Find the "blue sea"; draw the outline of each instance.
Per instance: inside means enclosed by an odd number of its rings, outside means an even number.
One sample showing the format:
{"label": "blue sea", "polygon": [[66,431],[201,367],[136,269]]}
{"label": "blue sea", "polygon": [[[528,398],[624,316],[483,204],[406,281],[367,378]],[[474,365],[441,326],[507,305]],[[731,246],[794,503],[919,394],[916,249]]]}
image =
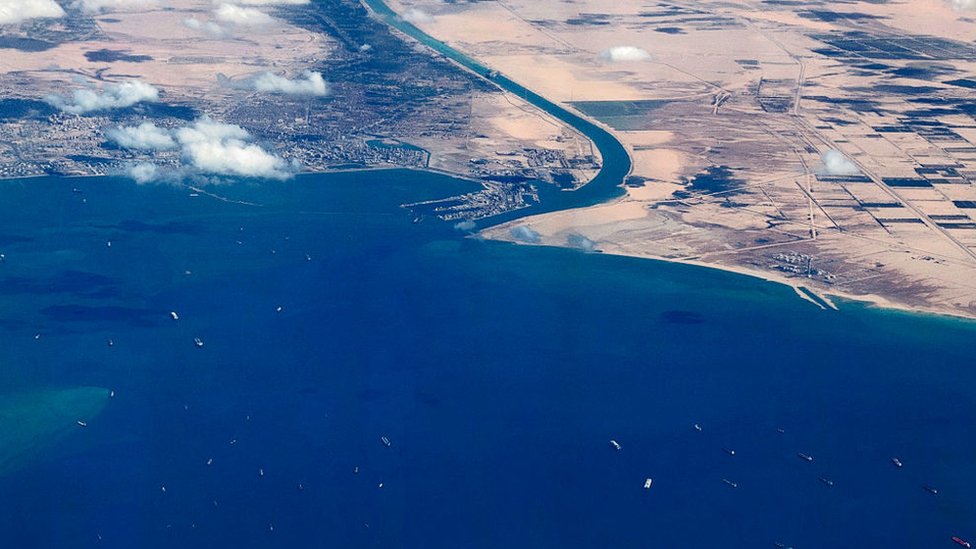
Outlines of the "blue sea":
{"label": "blue sea", "polygon": [[243,182],[206,188],[215,197],[175,186],[140,186],[119,178],[45,178],[0,183],[0,422],[0,543],[4,548],[525,547],[759,548],[947,547],[953,534],[976,541],[975,322],[878,310],[843,301],[838,312],[820,310],[785,287],[713,270],[567,250],[513,245],[470,238],[434,218],[418,223],[400,204],[467,192],[473,184],[420,172],[390,171],[308,176],[276,183]]}

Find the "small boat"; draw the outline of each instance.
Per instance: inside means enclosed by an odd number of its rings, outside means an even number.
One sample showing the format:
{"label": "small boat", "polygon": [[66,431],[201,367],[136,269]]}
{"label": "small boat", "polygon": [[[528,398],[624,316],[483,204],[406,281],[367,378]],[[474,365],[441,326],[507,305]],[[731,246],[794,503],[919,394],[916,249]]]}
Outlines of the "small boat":
{"label": "small boat", "polygon": [[176,311],[172,311],[169,313],[171,317],[175,322],[175,320],[179,320],[179,316]]}
{"label": "small boat", "polygon": [[237,443],[237,439],[235,438],[236,439],[232,439],[229,441],[229,445],[235,445]]}
{"label": "small boat", "polygon": [[897,458],[891,458],[892,463],[895,467],[899,468],[903,467],[903,463]]}
{"label": "small boat", "polygon": [[390,447],[391,445],[391,441],[385,436],[381,436],[381,441],[386,447]]}
{"label": "small boat", "polygon": [[110,398],[114,398],[116,393],[115,392],[114,390],[110,390],[109,397]]}
{"label": "small boat", "polygon": [[722,482],[729,486],[733,488],[737,488],[737,483],[724,478],[723,477]]}
{"label": "small boat", "polygon": [[299,491],[303,491],[304,489],[304,487],[302,483],[300,483],[297,486],[297,488]]}
{"label": "small boat", "polygon": [[312,258],[311,257],[309,254],[305,254],[304,258],[305,256],[306,261],[311,261]]}
{"label": "small boat", "polygon": [[354,474],[358,474],[359,472],[359,468],[360,467],[356,466],[354,468]]}
{"label": "small boat", "polygon": [[194,338],[194,343],[196,347],[200,348],[204,346],[204,342],[199,338],[198,337]]}
{"label": "small boat", "polygon": [[279,313],[282,312],[283,308],[282,306],[278,306],[275,311]]}
{"label": "small boat", "polygon": [[787,546],[787,545],[780,542],[774,542],[774,546],[780,549],[793,549],[793,547],[791,546]]}
{"label": "small boat", "polygon": [[724,451],[731,456],[735,456],[735,451],[732,449],[727,448],[723,448],[723,452]]}
{"label": "small boat", "polygon": [[384,485],[385,484],[381,482],[378,484],[378,488],[382,488]]}
{"label": "small boat", "polygon": [[778,428],[776,429],[777,433],[781,434],[785,434],[785,429],[781,428]]}
{"label": "small boat", "polygon": [[112,347],[114,346],[114,342],[112,339],[108,339],[107,341],[107,345],[108,347]]}
{"label": "small boat", "polygon": [[111,247],[112,246],[112,242],[111,241],[107,241],[107,243],[106,241],[107,247]]}
{"label": "small boat", "polygon": [[831,480],[824,477],[819,477],[819,480],[827,486],[833,486],[834,482]]}
{"label": "small boat", "polygon": [[812,462],[813,461],[813,457],[809,455],[802,453],[797,453],[797,456],[801,459],[808,462]]}
{"label": "small boat", "polygon": [[698,425],[697,423],[693,426],[695,430],[701,432],[702,430],[702,428],[699,423]]}
{"label": "small boat", "polygon": [[952,540],[957,544],[967,548],[967,549],[971,549],[971,543],[963,539],[953,535]]}
{"label": "small boat", "polygon": [[935,488],[931,486],[925,485],[923,485],[923,489],[928,492],[934,495],[938,495],[938,490]]}
{"label": "small boat", "polygon": [[259,476],[262,477],[264,476],[264,472],[263,468],[259,468],[258,471]]}
{"label": "small boat", "polygon": [[612,439],[610,441],[610,445],[617,451],[621,450],[621,445],[616,441]]}
{"label": "small boat", "polygon": [[78,424],[77,425],[81,427],[87,427],[87,423],[83,421],[79,420],[75,422]]}
{"label": "small boat", "polygon": [[213,458],[208,458],[207,462],[206,460],[206,465],[212,465],[213,461]]}
{"label": "small boat", "polygon": [[653,481],[653,479],[649,478],[647,478],[644,483],[644,489],[650,489],[652,485]]}

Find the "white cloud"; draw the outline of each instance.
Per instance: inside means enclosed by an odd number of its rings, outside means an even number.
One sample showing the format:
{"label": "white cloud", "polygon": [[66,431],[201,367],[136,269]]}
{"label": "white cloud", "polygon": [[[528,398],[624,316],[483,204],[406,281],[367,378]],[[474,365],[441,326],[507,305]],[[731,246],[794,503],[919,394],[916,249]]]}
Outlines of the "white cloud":
{"label": "white cloud", "polygon": [[45,99],[48,103],[66,112],[74,114],[81,114],[94,111],[128,107],[140,102],[155,101],[159,99],[159,91],[151,85],[139,80],[132,80],[117,84],[107,84],[101,92],[92,88],[74,89],[70,100],[58,95],[50,95]]}
{"label": "white cloud", "polygon": [[510,233],[513,238],[518,241],[533,244],[538,244],[541,240],[540,234],[529,226],[516,226],[511,229]]}
{"label": "white cloud", "polygon": [[273,18],[265,13],[255,8],[242,7],[232,4],[224,3],[214,10],[216,18],[220,21],[239,26],[250,27],[255,27],[268,25],[273,22]]}
{"label": "white cloud", "polygon": [[217,38],[227,36],[228,30],[216,23],[209,21],[204,21],[194,18],[187,18],[182,21],[184,26],[190,29],[199,31],[209,36]]}
{"label": "white cloud", "polygon": [[125,173],[139,184],[149,183],[156,180],[158,175],[157,165],[146,162],[142,163],[132,164],[126,168]]}
{"label": "white cloud", "polygon": [[328,87],[320,72],[304,71],[300,78],[290,79],[267,72],[261,74],[251,80],[250,84],[257,91],[273,93],[281,93],[289,95],[302,95],[323,96],[328,93]]}
{"label": "white cloud", "polygon": [[250,90],[267,93],[274,93],[290,95],[323,96],[329,93],[328,85],[320,73],[306,70],[300,77],[292,79],[266,71],[255,76],[239,80],[233,80],[220,73],[217,74],[217,81],[221,86],[243,90]]}
{"label": "white cloud", "polygon": [[415,8],[411,8],[402,14],[402,19],[410,23],[417,24],[429,23],[434,20],[433,16],[422,10]]}
{"label": "white cloud", "polygon": [[184,161],[202,172],[211,174],[280,179],[286,179],[291,177],[294,167],[281,158],[266,151],[258,145],[246,142],[250,139],[250,134],[240,126],[215,122],[207,117],[202,117],[189,126],[176,130],[174,135],[181,148]]}
{"label": "white cloud", "polygon": [[15,24],[32,19],[39,18],[58,18],[62,17],[66,14],[59,5],[52,0],[0,0],[0,25]]}
{"label": "white cloud", "polygon": [[651,59],[651,55],[646,50],[632,46],[618,46],[607,49],[600,53],[599,57],[605,61],[614,62],[625,62],[646,61]]}
{"label": "white cloud", "polygon": [[832,149],[822,154],[821,159],[823,165],[822,170],[825,175],[859,175],[862,173],[858,166],[845,156],[839,151]]}
{"label": "white cloud", "polygon": [[948,0],[949,5],[955,10],[959,11],[963,11],[976,10],[976,0]]}
{"label": "white cloud", "polygon": [[460,221],[453,226],[456,230],[468,232],[474,230],[476,227],[476,223],[472,220],[464,220]]}
{"label": "white cloud", "polygon": [[130,149],[157,150],[170,150],[178,147],[168,130],[158,127],[151,122],[144,122],[138,126],[120,127],[111,129],[106,132],[107,137],[122,147]]}
{"label": "white cloud", "polygon": [[155,6],[155,0],[76,0],[70,5],[74,8],[80,9],[87,14],[98,13],[113,10]]}

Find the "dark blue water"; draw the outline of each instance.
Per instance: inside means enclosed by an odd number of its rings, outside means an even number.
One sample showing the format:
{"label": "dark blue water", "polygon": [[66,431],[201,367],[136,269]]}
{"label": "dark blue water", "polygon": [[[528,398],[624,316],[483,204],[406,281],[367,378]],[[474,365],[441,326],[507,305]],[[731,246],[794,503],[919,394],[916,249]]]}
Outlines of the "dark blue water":
{"label": "dark blue water", "polygon": [[50,445],[32,450],[24,465],[0,477],[0,541],[15,548],[152,547],[771,547],[778,541],[796,547],[952,547],[951,535],[976,538],[973,335],[972,323],[871,310],[845,303],[840,312],[822,312],[783,287],[710,270],[556,249],[534,248],[466,239],[438,221],[416,224],[398,204],[466,192],[468,183],[412,171],[312,176],[268,185],[241,183],[212,190],[259,206],[225,202],[172,187],[140,187],[118,179],[42,179],[0,183],[0,303],[4,393],[93,385],[116,390],[102,412]]}

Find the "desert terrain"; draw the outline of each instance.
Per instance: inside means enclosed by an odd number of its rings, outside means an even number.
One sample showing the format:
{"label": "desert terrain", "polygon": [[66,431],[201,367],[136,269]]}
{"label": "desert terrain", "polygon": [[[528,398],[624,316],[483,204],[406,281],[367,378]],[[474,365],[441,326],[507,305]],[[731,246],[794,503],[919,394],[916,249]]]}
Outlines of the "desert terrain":
{"label": "desert terrain", "polygon": [[584,235],[602,252],[704,264],[811,288],[818,293],[857,297],[892,306],[976,317],[976,122],[970,100],[976,84],[975,12],[958,11],[942,0],[896,3],[619,1],[579,0],[572,2],[516,0],[477,2],[395,0],[389,5],[426,32],[548,98],[606,126],[630,151],[634,164],[625,197],[608,204],[527,218],[483,232],[486,237],[517,241],[524,231],[512,231],[513,226],[529,226],[541,244],[567,246],[571,235]]}

